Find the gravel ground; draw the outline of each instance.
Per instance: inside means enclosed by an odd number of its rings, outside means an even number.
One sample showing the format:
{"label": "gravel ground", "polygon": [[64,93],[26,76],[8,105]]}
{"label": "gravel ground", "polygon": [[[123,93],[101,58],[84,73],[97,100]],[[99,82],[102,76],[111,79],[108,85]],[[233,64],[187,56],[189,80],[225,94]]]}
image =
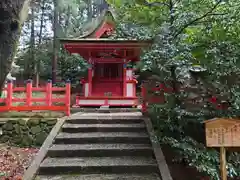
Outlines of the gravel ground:
{"label": "gravel ground", "polygon": [[38,149],[30,148],[21,148],[8,146],[4,144],[0,144],[0,180],[22,180],[22,176],[24,172],[25,168],[27,168],[30,164],[30,163],[34,156],[38,151]]}

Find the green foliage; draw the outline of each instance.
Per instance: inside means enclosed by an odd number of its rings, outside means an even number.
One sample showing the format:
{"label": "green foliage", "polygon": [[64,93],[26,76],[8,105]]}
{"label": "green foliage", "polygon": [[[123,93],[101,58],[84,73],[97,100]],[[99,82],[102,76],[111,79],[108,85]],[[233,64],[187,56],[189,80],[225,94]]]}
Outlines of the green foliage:
{"label": "green foliage", "polygon": [[[129,36],[141,39],[154,37],[154,43],[150,49],[143,54],[140,66],[142,71],[147,70],[151,71],[157,78],[159,82],[170,80],[176,83],[184,84],[187,74],[182,73],[182,76],[177,76],[175,69],[177,68],[182,69],[188,67],[192,64],[199,64],[207,69],[206,82],[211,85],[213,95],[218,94],[219,97],[226,96],[232,106],[227,110],[217,110],[208,105],[197,113],[193,114],[184,109],[180,108],[181,103],[180,99],[184,99],[186,94],[178,92],[168,96],[168,102],[164,105],[154,105],[150,107],[149,113],[157,130],[157,136],[159,141],[163,144],[168,144],[178,154],[177,161],[196,168],[200,172],[211,177],[211,179],[219,179],[219,155],[217,150],[206,148],[204,145],[204,128],[202,122],[207,119],[215,117],[240,117],[239,109],[240,105],[240,91],[239,87],[240,73],[239,45],[240,40],[238,34],[240,33],[239,28],[239,3],[236,1],[211,1],[207,0],[183,1],[172,0],[168,1],[157,1],[134,0],[130,1],[123,1],[121,5],[118,0],[113,2],[116,6],[121,14],[119,24],[124,24],[135,23],[137,27],[144,27],[142,28],[136,28],[132,26],[126,26],[125,31]],[[239,154],[235,154],[228,155],[228,172],[230,177],[236,177],[240,175],[239,162]],[[196,131],[191,132],[194,126]],[[146,29],[143,34],[141,29]]]}
{"label": "green foliage", "polygon": [[[67,79],[71,80],[72,84],[75,84],[79,82],[80,77],[82,77],[86,76],[87,69],[87,64],[85,60],[81,57],[78,55],[71,55],[62,49],[63,50],[59,51],[58,58],[58,64],[57,75],[61,77],[63,84]],[[51,79],[51,75],[52,69],[51,65],[52,53],[51,43],[46,43],[48,44],[43,45],[37,50],[36,59],[36,60],[40,62],[40,74],[42,79]],[[28,51],[18,58],[18,59],[17,63],[21,66],[23,67],[25,62],[26,62],[26,59],[30,58]],[[23,76],[28,77],[28,73]]]}
{"label": "green foliage", "polygon": [[[214,149],[209,149],[204,146],[204,130],[202,122],[207,119],[215,117],[240,117],[240,90],[239,86],[240,80],[240,37],[239,2],[235,0],[218,0],[214,1],[206,0],[193,0],[195,1],[181,0],[158,1],[150,0],[107,0],[116,9],[117,15],[117,32],[113,38],[146,39],[153,39],[154,42],[151,48],[145,51],[142,55],[142,61],[138,66],[143,71],[147,70],[152,72],[158,81],[161,82],[169,80],[179,84],[184,84],[188,76],[188,68],[193,64],[198,64],[207,69],[205,80],[211,87],[211,93],[216,94],[220,97],[226,96],[229,102],[232,106],[227,111],[217,110],[208,105],[195,114],[181,108],[181,100],[184,99],[187,93],[178,92],[167,96],[167,103],[164,105],[154,105],[150,107],[149,112],[158,133],[158,139],[162,144],[166,144],[171,147],[177,153],[177,161],[196,168],[200,172],[209,176],[213,179],[219,179],[218,169],[219,157],[218,151]],[[92,16],[97,16],[98,10],[96,1],[94,1],[93,9],[86,6],[86,1],[66,1],[60,0],[58,4],[60,21],[59,19],[58,37],[78,37],[82,34],[83,28]],[[70,56],[67,52],[59,51],[58,73],[64,80],[70,79],[74,82],[78,81],[78,76],[85,76],[87,66],[85,62],[81,57],[74,55]],[[52,37],[46,27],[46,23],[44,23],[43,43],[36,45],[36,61],[40,62],[41,70],[40,75],[47,78],[51,77],[52,44]],[[228,154],[228,168],[229,176],[240,176],[240,165],[239,154],[235,153]],[[46,5],[45,20],[51,23],[52,19],[52,0],[46,0],[45,5]],[[26,42],[27,50],[20,56],[18,65],[25,66],[30,58],[28,44]],[[89,9],[94,10],[95,13],[90,14]],[[28,30],[23,37],[28,36]],[[182,74],[176,74],[180,70]],[[37,7],[38,11],[42,8]],[[37,30],[35,34],[39,34]]]}
{"label": "green foliage", "polygon": [[85,77],[87,74],[87,64],[85,60],[80,56],[76,54],[70,55],[66,52],[63,49],[59,54],[59,58],[58,65],[59,71],[58,75],[64,79],[65,80],[69,79],[72,83],[76,84],[75,83],[79,82],[80,78],[79,80],[80,77]]}
{"label": "green foliage", "polygon": [[[220,180],[219,171],[219,153],[216,149],[206,148],[204,144],[204,138],[205,136],[202,121],[205,118],[200,114],[191,114],[184,111],[183,110],[180,114],[179,110],[166,108],[167,106],[163,107],[162,105],[152,105],[149,110],[154,125],[157,133],[155,138],[162,144],[170,146],[177,155],[173,161],[176,163],[180,163],[185,164],[189,166],[194,167],[200,172],[211,177],[213,179]],[[239,154],[235,153],[228,154],[228,172],[230,177],[237,177],[240,175],[239,166],[240,168]]]}
{"label": "green foliage", "polygon": [[[17,62],[23,70],[23,74],[25,79],[30,78],[36,78],[32,77],[36,72],[37,68],[41,79],[51,79],[52,75],[53,46],[52,40],[54,38],[51,30],[54,17],[52,16],[54,11],[53,0],[41,0],[34,3],[34,7],[35,15],[34,20],[35,22],[34,27],[35,41],[36,39],[34,50],[34,61],[32,58],[33,47],[30,46],[30,41],[29,36],[30,32],[29,30],[32,25],[31,21],[27,21],[23,29],[19,54],[17,58]],[[66,1],[57,1],[56,7],[59,17],[59,21],[57,24],[57,38],[68,37],[76,37],[83,33],[81,31],[83,24],[87,21],[86,12],[87,7],[85,1],[79,1],[73,0],[65,2]],[[79,76],[84,75],[86,65],[83,59],[74,55],[72,56],[64,51],[60,51],[58,56],[57,65],[58,63],[57,75],[60,76],[63,80],[70,79],[74,84],[79,80]],[[38,68],[35,67],[37,63]]]}

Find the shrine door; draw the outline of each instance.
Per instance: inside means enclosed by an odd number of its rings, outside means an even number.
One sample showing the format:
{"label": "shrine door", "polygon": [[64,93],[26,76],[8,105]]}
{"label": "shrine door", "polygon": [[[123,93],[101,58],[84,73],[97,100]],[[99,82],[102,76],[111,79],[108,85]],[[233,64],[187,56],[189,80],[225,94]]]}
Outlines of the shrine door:
{"label": "shrine door", "polygon": [[94,67],[94,71],[92,85],[92,95],[95,96],[122,96],[123,94],[123,64],[121,63],[96,63]]}

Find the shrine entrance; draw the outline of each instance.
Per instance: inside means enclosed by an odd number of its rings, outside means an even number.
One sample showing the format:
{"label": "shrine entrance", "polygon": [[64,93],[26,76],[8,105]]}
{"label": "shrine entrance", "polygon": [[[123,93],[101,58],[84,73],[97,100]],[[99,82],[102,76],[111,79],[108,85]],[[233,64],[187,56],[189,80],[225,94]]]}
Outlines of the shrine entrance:
{"label": "shrine entrance", "polygon": [[138,62],[140,58],[141,49],[144,47],[148,47],[152,42],[151,40],[147,41],[131,40],[96,39],[61,39],[61,43],[63,44],[65,49],[70,53],[78,53],[89,63],[88,76],[82,79],[82,84],[83,88],[82,96],[76,96],[76,106],[103,106],[101,105],[118,106],[132,107],[138,105],[138,98],[136,94],[136,84],[137,82],[134,76],[134,68],[127,68],[127,64],[131,62]]}
{"label": "shrine entrance", "polygon": [[132,62],[133,63],[140,61],[140,55],[142,48],[148,47],[152,44],[153,40],[136,40],[108,38],[116,34],[115,17],[113,12],[109,8],[100,16],[92,22],[91,26],[86,26],[86,29],[82,31],[84,35],[76,39],[60,39],[60,42],[69,53],[77,53],[85,59],[89,65],[87,77],[81,78],[82,90],[76,97],[76,106],[80,107],[85,106],[113,106],[117,107],[119,106],[132,107],[138,105],[138,98],[136,94],[136,84],[137,82],[134,76],[134,68],[127,68],[128,63]]}
{"label": "shrine entrance", "polygon": [[123,94],[123,64],[121,63],[96,63],[93,68],[93,78],[92,95],[95,96],[110,96],[108,97],[115,96],[122,96]]}

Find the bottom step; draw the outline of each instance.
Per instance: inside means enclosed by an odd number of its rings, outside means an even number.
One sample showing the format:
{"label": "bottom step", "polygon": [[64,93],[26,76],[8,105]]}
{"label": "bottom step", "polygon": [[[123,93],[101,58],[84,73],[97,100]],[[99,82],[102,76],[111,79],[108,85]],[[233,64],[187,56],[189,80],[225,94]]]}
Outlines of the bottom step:
{"label": "bottom step", "polygon": [[99,174],[104,173],[112,173],[116,174],[127,173],[135,174],[138,173],[145,174],[154,173],[158,173],[158,167],[155,160],[150,158],[140,157],[125,157],[96,157],[62,158],[48,158],[44,160],[40,166],[39,174],[44,175],[70,174],[74,173],[89,174],[95,173]]}
{"label": "bottom step", "polygon": [[39,176],[34,180],[160,180],[159,176],[156,174],[144,175],[134,174],[128,175],[130,174],[112,174],[108,175],[100,174],[92,174],[90,175],[71,175],[53,176]]}

